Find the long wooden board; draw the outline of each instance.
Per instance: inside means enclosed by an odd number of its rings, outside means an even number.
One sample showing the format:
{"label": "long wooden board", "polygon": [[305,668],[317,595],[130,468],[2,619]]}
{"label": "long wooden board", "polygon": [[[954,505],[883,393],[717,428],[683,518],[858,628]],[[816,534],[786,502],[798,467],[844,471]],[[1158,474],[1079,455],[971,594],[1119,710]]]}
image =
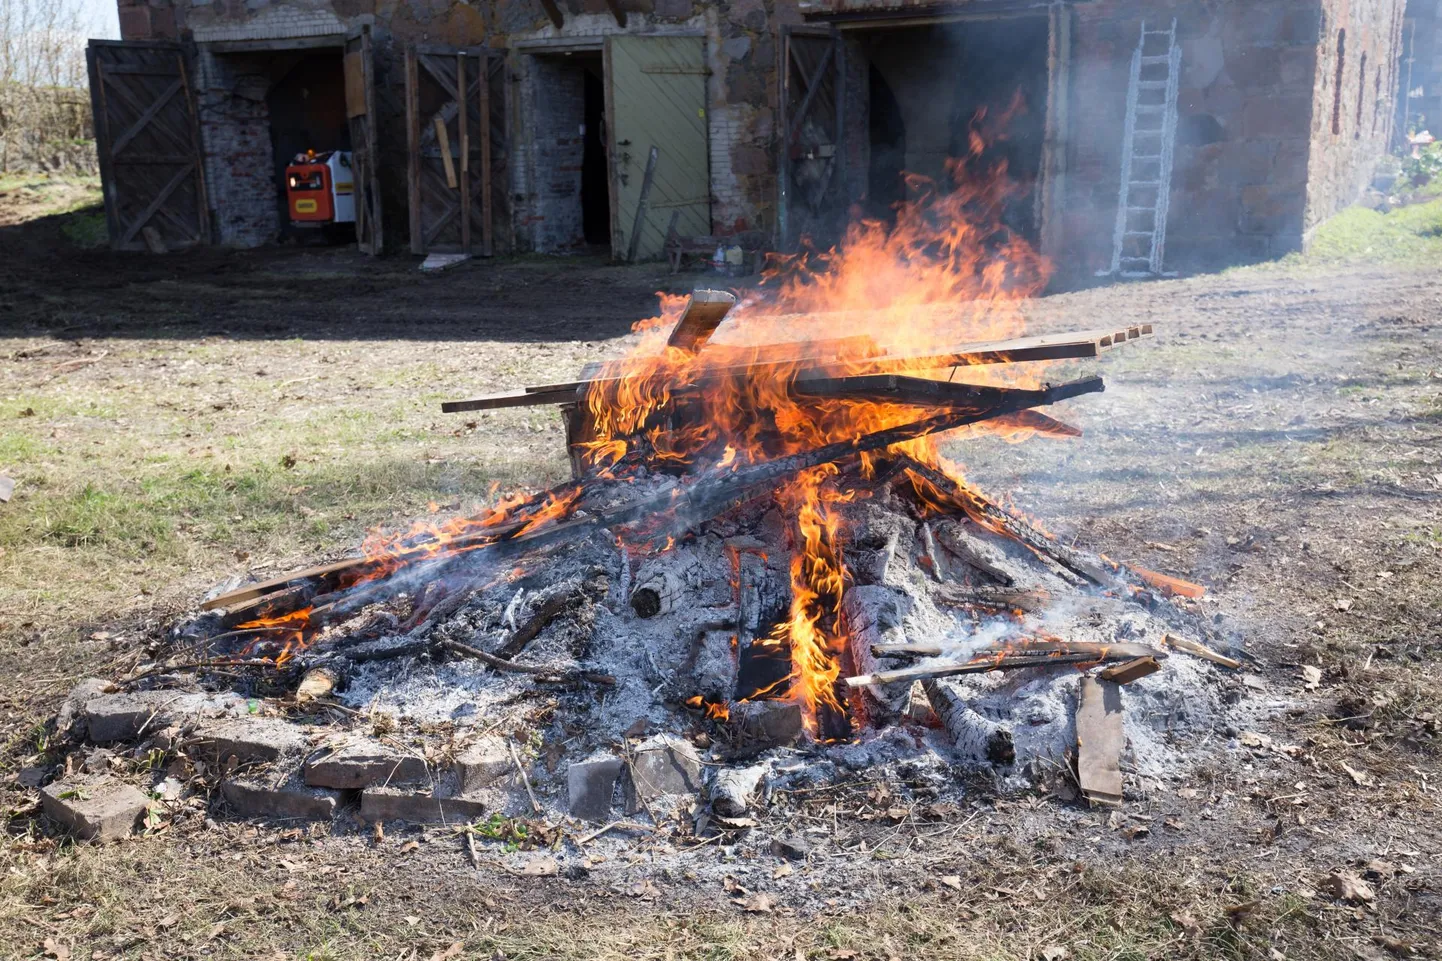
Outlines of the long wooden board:
{"label": "long wooden board", "polygon": [[693,292],[683,314],[668,338],[668,345],[694,353],[703,347],[736,302],[735,296],[729,292],[701,289]]}
{"label": "long wooden board", "polygon": [[[981,365],[1095,357],[1118,346],[1152,334],[1152,325],[1146,324],[1119,329],[1034,337],[965,346],[944,354],[915,356],[881,356],[847,359],[848,373],[858,376]],[[594,378],[565,383],[549,384],[467,400],[442,403],[442,412],[495,409],[501,407],[536,406],[574,402],[578,393],[600,383],[615,382],[621,378]],[[793,358],[728,364],[702,369],[694,386],[702,384],[712,375],[718,378],[734,375],[738,370],[754,369],[759,374],[770,368],[792,369],[798,367],[798,359]],[[826,358],[816,357],[799,362],[817,364],[796,370],[795,377],[798,382],[813,378],[835,377],[837,372],[826,364]],[[796,349],[806,351],[808,345],[796,345]]]}

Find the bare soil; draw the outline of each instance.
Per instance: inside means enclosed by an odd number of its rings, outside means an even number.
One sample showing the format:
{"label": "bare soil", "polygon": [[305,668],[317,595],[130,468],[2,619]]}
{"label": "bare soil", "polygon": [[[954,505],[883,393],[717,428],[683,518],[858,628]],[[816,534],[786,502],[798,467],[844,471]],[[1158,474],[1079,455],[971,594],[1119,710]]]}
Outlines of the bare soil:
{"label": "bare soil", "polygon": [[[0,507],[0,802],[11,809],[0,881],[0,953],[8,957],[924,958],[1361,958],[1438,956],[1442,833],[1438,807],[1442,608],[1442,281],[1433,270],[1287,266],[1054,295],[1034,305],[1039,326],[1155,322],[1158,337],[1096,363],[1109,389],[1059,412],[1087,432],[1080,441],[978,442],[955,452],[978,481],[1070,540],[1208,586],[1207,608],[1242,619],[1257,681],[1235,687],[1271,716],[1254,731],[1215,731],[1222,759],[1165,784],[1131,777],[1122,812],[1088,811],[1065,799],[1063,774],[1018,794],[975,782],[969,807],[936,813],[899,785],[866,784],[780,799],[759,832],[814,831],[809,859],[745,858],[711,845],[679,860],[665,835],[644,836],[573,876],[520,877],[502,848],[487,842],[475,868],[454,832],[420,829],[375,840],[368,828],[180,821],[112,847],[74,845],[49,835],[20,772],[64,755],[45,725],[74,679],[134,665],[159,626],[229,574],[294,566],[353,547],[365,529],[485,501],[492,482],[546,486],[565,474],[559,423],[546,411],[441,416],[439,399],[568,376],[585,361],[621,351],[631,322],[654,312],[654,291],[708,280],[581,259],[473,263],[426,278],[409,257],[369,261],[345,249],[301,248],[147,256],[75,251],[53,218],[0,229],[0,471],[17,479],[16,498]],[[1334,872],[1354,872],[1372,887],[1371,901],[1340,901],[1327,885]],[[1302,666],[1323,671],[1310,690]]]}

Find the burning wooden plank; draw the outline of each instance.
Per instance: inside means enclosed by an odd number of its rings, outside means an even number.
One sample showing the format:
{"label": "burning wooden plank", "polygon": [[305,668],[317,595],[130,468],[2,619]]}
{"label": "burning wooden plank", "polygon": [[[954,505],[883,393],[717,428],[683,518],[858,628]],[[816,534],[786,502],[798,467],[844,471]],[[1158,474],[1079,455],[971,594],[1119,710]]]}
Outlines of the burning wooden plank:
{"label": "burning wooden plank", "polygon": [[[1075,334],[1053,335],[973,345],[939,355],[886,355],[848,360],[848,366],[857,368],[856,376],[978,365],[1095,357],[1132,339],[1152,335],[1151,325],[1142,325],[1119,332],[1092,331]],[[745,362],[700,368],[696,384],[679,386],[699,387],[709,379],[747,374],[760,377],[779,373],[800,381],[825,378],[835,374],[835,361],[829,357],[809,357],[806,344],[730,348],[737,353],[755,350],[758,356]],[[442,403],[442,412],[451,412],[570,403],[597,385],[619,381],[614,378],[583,379],[574,382],[544,385],[467,400]],[[789,355],[770,360],[763,355],[767,352],[786,351]]]}
{"label": "burning wooden plank", "polygon": [[694,291],[683,314],[668,338],[668,346],[679,348],[689,353],[694,353],[704,346],[736,302],[735,296],[729,292],[703,289]]}
{"label": "burning wooden plank", "polygon": [[1099,679],[1120,685],[1126,684],[1159,671],[1160,665],[1155,656],[1148,655],[1107,668],[1098,675]]}
{"label": "burning wooden plank", "polygon": [[1120,768],[1120,756],[1125,744],[1120,699],[1120,687],[1088,676],[1081,678],[1076,715],[1078,783],[1083,795],[1094,805],[1119,806],[1123,797],[1123,786]]}

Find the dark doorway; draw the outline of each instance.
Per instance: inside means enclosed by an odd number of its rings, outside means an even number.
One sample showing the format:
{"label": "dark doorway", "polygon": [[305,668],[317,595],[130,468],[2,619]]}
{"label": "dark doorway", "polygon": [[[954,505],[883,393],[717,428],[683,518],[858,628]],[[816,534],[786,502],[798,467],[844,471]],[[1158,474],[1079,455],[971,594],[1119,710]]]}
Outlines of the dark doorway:
{"label": "dark doorway", "polygon": [[285,55],[276,57],[273,76],[278,76],[266,95],[270,124],[274,181],[282,235],[301,232],[291,227],[287,210],[285,171],[296,155],[307,150],[314,150],[318,153],[351,149],[349,125],[346,114],[343,63],[340,48],[332,48],[307,53],[296,59]]}
{"label": "dark doorway", "polygon": [[870,157],[868,172],[867,216],[886,218],[897,203],[905,198],[905,185],[902,175],[906,165],[906,129],[900,105],[882,73],[873,64],[869,68],[868,84],[870,108],[868,118]]}
{"label": "dark doorway", "polygon": [[944,189],[951,183],[948,161],[961,161],[960,176],[974,178],[1005,176],[1011,188],[1003,219],[1016,232],[1035,243],[1041,233],[1036,201],[1042,167],[1049,77],[1047,58],[1050,26],[1043,17],[1012,17],[999,19],[869,30],[861,34],[861,45],[869,61],[869,213],[882,216],[904,190],[903,174],[926,176]]}
{"label": "dark doorway", "polygon": [[601,66],[598,61],[594,66],[587,65],[584,82],[585,113],[581,187],[581,199],[584,237],[587,244],[610,247],[611,241],[611,224],[605,117],[604,81],[601,72]]}

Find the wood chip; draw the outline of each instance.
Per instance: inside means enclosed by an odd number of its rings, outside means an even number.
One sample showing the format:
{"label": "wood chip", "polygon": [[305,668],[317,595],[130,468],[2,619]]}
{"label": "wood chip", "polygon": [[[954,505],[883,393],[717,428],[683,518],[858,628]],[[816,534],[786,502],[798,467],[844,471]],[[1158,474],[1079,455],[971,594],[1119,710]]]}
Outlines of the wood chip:
{"label": "wood chip", "polygon": [[1161,666],[1154,656],[1144,656],[1107,668],[1098,675],[1101,680],[1121,685],[1126,684],[1159,671]]}
{"label": "wood chip", "polygon": [[1199,643],[1170,634],[1164,634],[1162,641],[1164,646],[1193,655],[1234,670],[1241,668],[1241,662],[1232,658],[1222,655]]}

